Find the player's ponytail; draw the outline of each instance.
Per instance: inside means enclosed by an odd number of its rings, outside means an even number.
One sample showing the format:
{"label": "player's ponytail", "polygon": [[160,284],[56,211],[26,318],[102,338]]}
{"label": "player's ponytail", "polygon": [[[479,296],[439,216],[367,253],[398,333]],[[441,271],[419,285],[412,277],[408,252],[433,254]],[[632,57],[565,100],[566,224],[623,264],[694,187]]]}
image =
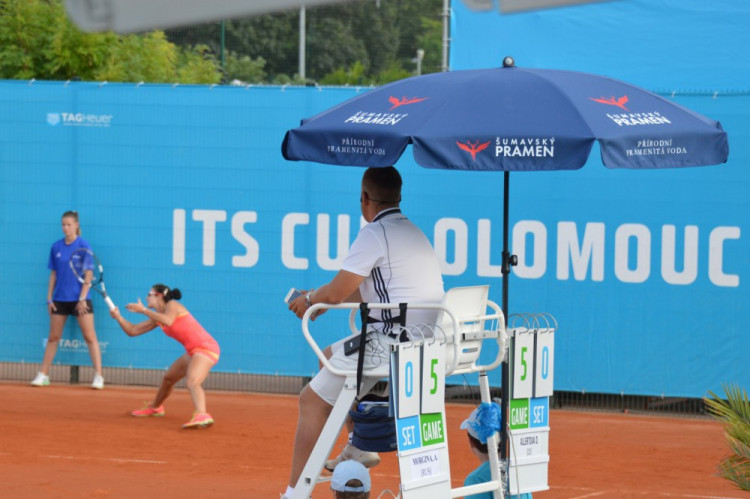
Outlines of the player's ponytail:
{"label": "player's ponytail", "polygon": [[171,289],[167,286],[163,284],[156,284],[151,287],[158,293],[161,294],[165,302],[168,302],[173,299],[178,300],[182,297],[181,291],[177,288]]}

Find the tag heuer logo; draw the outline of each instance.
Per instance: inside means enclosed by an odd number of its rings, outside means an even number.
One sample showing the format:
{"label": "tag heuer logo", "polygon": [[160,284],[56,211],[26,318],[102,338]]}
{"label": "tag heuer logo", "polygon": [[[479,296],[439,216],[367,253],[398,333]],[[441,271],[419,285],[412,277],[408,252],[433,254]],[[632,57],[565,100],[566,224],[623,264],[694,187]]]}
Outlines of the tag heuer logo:
{"label": "tag heuer logo", "polygon": [[59,113],[47,113],[47,123],[53,126],[57,125],[60,121],[60,117]]}

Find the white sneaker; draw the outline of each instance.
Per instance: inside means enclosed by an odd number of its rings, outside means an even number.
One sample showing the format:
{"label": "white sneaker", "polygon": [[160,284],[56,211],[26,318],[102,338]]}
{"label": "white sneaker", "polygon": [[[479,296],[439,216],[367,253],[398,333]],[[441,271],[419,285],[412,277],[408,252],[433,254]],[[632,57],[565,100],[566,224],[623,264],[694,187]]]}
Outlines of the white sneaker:
{"label": "white sneaker", "polygon": [[94,389],[100,390],[104,388],[104,380],[102,376],[98,374],[96,374],[93,379],[91,386]]}
{"label": "white sneaker", "polygon": [[31,382],[30,384],[33,386],[49,386],[50,384],[49,376],[42,373],[43,372],[38,372],[36,376]]}
{"label": "white sneaker", "polygon": [[334,459],[326,461],[325,468],[332,472],[339,463],[345,460],[354,460],[359,462],[366,467],[369,468],[373,467],[379,464],[381,460],[377,452],[364,451],[359,449],[348,443],[347,444],[339,456]]}

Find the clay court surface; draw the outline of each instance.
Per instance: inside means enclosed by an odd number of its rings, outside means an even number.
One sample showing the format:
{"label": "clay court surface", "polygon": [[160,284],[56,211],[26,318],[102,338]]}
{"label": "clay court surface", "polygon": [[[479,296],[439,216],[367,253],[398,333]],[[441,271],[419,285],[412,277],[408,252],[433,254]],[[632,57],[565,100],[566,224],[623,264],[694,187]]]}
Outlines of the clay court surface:
{"label": "clay court surface", "polygon": [[[3,402],[2,433],[0,440],[1,498],[277,498],[286,485],[296,418],[296,396],[208,391],[208,406],[217,423],[209,430],[182,431],[179,426],[190,417],[192,407],[186,390],[176,390],[166,404],[167,413],[164,418],[136,419],[127,414],[153,396],[154,389],[110,386],[99,392],[84,386],[55,385],[39,389],[20,384],[0,383],[0,398]],[[747,494],[715,475],[716,464],[729,451],[719,424],[709,419],[685,418],[614,413],[553,410],[550,415],[550,490],[533,494],[535,498],[748,498]],[[450,464],[454,487],[460,486],[465,475],[477,465],[459,425],[472,406],[450,403],[447,408]],[[372,470],[374,499],[386,488],[397,493],[399,481],[395,454],[383,454],[383,462]],[[314,498],[332,497],[326,483],[315,488]]]}

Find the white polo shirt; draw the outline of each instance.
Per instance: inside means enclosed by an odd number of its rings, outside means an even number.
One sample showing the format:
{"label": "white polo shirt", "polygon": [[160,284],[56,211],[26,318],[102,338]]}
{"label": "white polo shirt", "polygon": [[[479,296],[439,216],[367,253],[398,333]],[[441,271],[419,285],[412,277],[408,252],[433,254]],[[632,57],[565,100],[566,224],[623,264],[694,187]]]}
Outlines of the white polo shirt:
{"label": "white polo shirt", "polygon": [[[406,218],[397,207],[381,211],[374,220],[362,228],[352,245],[341,269],[366,277],[359,288],[363,301],[370,303],[440,303],[444,293],[443,281],[438,259],[429,241],[421,230]],[[435,324],[437,311],[427,310],[407,309],[406,325],[425,324]],[[386,320],[399,315],[399,310],[372,310],[369,315],[378,320]],[[389,332],[391,328],[390,324],[376,323],[370,327],[382,332]]]}

